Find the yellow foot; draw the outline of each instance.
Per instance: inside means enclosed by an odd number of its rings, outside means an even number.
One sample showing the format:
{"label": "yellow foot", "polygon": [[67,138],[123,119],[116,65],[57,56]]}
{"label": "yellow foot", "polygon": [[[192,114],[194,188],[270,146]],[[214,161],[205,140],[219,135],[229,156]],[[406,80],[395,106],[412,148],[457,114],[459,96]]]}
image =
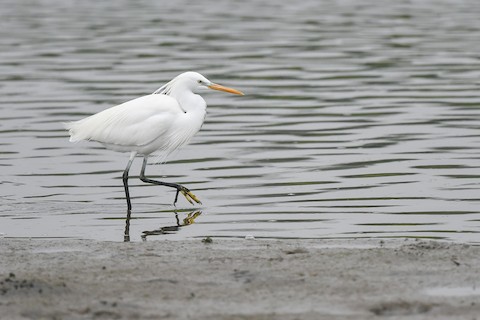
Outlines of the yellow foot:
{"label": "yellow foot", "polygon": [[194,202],[201,204],[201,201],[188,189],[182,186],[182,187],[180,191],[189,203],[194,204]]}

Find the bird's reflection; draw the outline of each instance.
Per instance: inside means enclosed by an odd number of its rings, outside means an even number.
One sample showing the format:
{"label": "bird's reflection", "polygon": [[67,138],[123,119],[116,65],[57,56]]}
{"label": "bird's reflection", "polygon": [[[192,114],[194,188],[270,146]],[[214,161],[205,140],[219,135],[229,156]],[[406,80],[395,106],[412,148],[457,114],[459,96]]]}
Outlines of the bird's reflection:
{"label": "bird's reflection", "polygon": [[[194,223],[196,218],[202,214],[202,211],[198,210],[195,210],[188,213],[184,219],[180,220],[178,211],[173,211],[175,215],[176,225],[165,226],[151,231],[143,231],[141,237],[143,241],[147,241],[147,236],[153,235],[157,235],[170,234],[177,232],[182,227],[190,225]],[[130,226],[131,212],[129,209],[127,212],[125,228],[124,235],[124,242],[130,242]]]}

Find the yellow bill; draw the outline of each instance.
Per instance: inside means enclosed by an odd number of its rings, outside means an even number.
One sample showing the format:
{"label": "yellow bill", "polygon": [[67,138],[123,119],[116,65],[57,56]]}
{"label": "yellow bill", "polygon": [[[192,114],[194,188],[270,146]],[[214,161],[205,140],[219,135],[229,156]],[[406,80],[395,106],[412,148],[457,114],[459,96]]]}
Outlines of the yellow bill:
{"label": "yellow bill", "polygon": [[240,95],[244,95],[244,93],[238,90],[231,88],[227,87],[217,84],[213,84],[208,86],[210,89],[222,91],[234,94]]}

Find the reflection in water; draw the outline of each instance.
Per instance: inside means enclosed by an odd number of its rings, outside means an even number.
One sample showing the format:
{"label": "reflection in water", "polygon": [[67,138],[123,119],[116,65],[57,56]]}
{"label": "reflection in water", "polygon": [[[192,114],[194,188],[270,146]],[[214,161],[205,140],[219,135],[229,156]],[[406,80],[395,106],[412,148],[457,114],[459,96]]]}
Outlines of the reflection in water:
{"label": "reflection in water", "polygon": [[196,210],[193,211],[188,213],[186,217],[180,223],[178,212],[175,211],[175,213],[176,225],[170,226],[161,227],[157,229],[150,231],[143,231],[141,237],[143,241],[147,241],[147,236],[154,235],[162,235],[174,233],[178,231],[182,227],[190,225],[194,223],[196,218],[202,214],[202,211]]}
{"label": "reflection in water", "polygon": [[[194,224],[196,218],[202,214],[202,211],[196,210],[189,212],[186,217],[181,220],[180,221],[179,214],[176,210],[174,211],[176,223],[175,225],[166,226],[150,231],[143,231],[141,237],[143,241],[147,241],[147,236],[156,235],[163,235],[175,233],[179,231],[182,227]],[[131,212],[132,211],[128,210],[126,218],[124,234],[124,242],[130,242],[130,228]]]}

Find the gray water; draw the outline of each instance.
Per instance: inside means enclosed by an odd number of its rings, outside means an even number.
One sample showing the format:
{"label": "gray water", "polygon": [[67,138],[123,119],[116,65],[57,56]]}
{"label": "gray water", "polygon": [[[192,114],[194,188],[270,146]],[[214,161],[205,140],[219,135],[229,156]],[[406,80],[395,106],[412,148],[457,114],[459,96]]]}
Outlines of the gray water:
{"label": "gray water", "polygon": [[126,211],[121,175],[129,155],[106,150],[94,143],[70,144],[61,122],[76,120],[141,95],[149,94],[182,71],[197,70],[213,81],[242,90],[247,94],[243,97],[214,92],[203,94],[209,105],[206,123],[191,144],[172,156],[166,164],[152,164],[146,172],[156,179],[186,184],[204,203],[194,207],[181,198],[177,205],[177,218],[172,204],[175,191],[141,183],[137,178],[142,160],[137,159],[132,168],[131,190],[133,206],[129,232],[132,242],[147,239],[181,239],[210,236],[242,239],[249,234],[257,238],[431,238],[470,243],[480,243],[480,4],[477,0],[333,1],[186,1],[91,1],[51,0],[29,1],[3,0],[0,4],[0,159],[1,181],[0,233],[5,237],[73,238],[123,241]]}

